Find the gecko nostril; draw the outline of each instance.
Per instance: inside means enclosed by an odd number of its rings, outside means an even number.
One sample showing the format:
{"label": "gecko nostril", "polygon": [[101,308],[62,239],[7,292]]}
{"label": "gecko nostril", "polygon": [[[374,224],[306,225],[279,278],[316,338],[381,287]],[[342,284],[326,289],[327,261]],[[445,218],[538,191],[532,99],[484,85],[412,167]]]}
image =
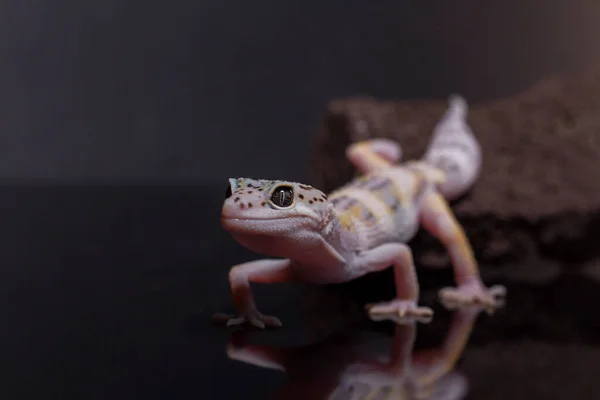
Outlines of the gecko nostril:
{"label": "gecko nostril", "polygon": [[242,202],[240,205],[240,209],[244,209],[245,207],[245,206]]}

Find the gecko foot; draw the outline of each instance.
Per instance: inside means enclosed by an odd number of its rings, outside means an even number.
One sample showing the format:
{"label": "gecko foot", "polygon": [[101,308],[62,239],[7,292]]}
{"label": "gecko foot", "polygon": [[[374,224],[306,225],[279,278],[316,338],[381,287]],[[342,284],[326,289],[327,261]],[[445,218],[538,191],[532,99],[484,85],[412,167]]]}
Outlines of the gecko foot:
{"label": "gecko foot", "polygon": [[362,383],[367,383],[373,385],[377,385],[381,386],[384,382],[390,382],[398,379],[398,377],[390,367],[386,365],[382,365],[375,363],[357,363],[351,365],[344,370],[343,375],[343,382]]}
{"label": "gecko foot", "polygon": [[458,288],[447,287],[440,290],[439,295],[441,301],[446,308],[453,309],[471,305],[478,305],[487,308],[496,308],[501,307],[504,303],[503,298],[506,294],[506,288],[501,285],[496,285],[489,288],[485,287],[481,282],[473,282],[458,286]]}
{"label": "gecko foot", "polygon": [[419,307],[414,300],[404,300],[396,299],[392,301],[366,305],[370,318],[375,321],[391,320],[399,324],[411,323],[415,321],[424,322],[430,322],[433,316],[433,310],[427,307]]}
{"label": "gecko foot", "polygon": [[224,324],[229,327],[240,325],[247,323],[260,329],[264,329],[266,327],[273,327],[277,328],[283,325],[277,317],[264,315],[257,311],[252,312],[248,312],[236,315],[223,314],[219,313],[213,316],[213,322],[220,324]]}

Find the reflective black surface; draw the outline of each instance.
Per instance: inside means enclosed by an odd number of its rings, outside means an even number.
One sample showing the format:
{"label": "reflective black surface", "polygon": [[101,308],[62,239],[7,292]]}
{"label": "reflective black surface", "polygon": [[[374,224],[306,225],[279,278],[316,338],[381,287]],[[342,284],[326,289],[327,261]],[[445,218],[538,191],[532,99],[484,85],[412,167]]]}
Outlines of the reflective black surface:
{"label": "reflective black surface", "polygon": [[[5,186],[0,189],[2,272],[0,281],[2,365],[0,392],[3,399],[44,398],[112,399],[185,398],[203,399],[244,398],[316,399],[335,394],[335,399],[356,398],[365,390],[376,398],[394,390],[421,394],[421,398],[450,399],[464,393],[466,399],[597,399],[600,395],[597,385],[600,362],[600,283],[586,275],[565,275],[545,283],[502,281],[509,288],[506,307],[493,315],[445,311],[435,303],[435,292],[441,282],[433,282],[432,272],[423,272],[423,302],[435,306],[436,316],[431,324],[396,327],[389,323],[371,323],[360,313],[361,302],[370,296],[345,287],[314,289],[299,285],[255,286],[257,300],[264,311],[280,316],[285,327],[277,331],[233,332],[210,324],[211,313],[231,310],[227,274],[230,265],[256,256],[235,243],[220,227],[219,210],[223,195],[223,187],[164,186],[81,187]],[[376,296],[387,296],[387,287],[377,290]],[[451,275],[440,271],[441,281]]]}

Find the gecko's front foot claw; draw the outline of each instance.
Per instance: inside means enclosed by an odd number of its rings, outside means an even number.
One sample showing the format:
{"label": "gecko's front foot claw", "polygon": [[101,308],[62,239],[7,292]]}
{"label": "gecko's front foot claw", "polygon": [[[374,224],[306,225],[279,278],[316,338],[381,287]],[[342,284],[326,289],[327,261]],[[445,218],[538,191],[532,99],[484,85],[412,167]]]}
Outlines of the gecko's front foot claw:
{"label": "gecko's front foot claw", "polygon": [[446,308],[451,309],[461,308],[467,306],[481,306],[487,309],[490,314],[493,310],[504,305],[504,298],[506,295],[506,288],[501,285],[497,285],[487,288],[482,284],[478,282],[460,285],[457,289],[449,287],[441,289],[439,293],[440,300]]}
{"label": "gecko's front foot claw", "polygon": [[391,301],[374,304],[368,304],[366,307],[370,317],[373,321],[391,320],[398,324],[409,324],[416,321],[424,323],[427,323],[431,321],[433,316],[433,310],[427,307],[419,307],[414,300],[402,300],[396,299]]}
{"label": "gecko's front foot claw", "polygon": [[281,322],[277,317],[264,315],[257,311],[252,312],[248,312],[237,315],[221,314],[221,313],[213,315],[213,322],[220,324],[223,324],[229,327],[245,324],[246,323],[260,329],[264,329],[267,327],[278,328],[282,326]]}

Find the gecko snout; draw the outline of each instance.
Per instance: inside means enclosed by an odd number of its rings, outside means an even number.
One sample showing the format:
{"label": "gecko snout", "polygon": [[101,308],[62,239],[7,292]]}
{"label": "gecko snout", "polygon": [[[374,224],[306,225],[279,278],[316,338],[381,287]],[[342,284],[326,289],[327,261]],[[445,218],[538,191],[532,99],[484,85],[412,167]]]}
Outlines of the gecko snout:
{"label": "gecko snout", "polygon": [[250,216],[260,212],[266,208],[270,208],[268,202],[267,194],[263,188],[253,186],[249,187],[237,188],[236,185],[230,184],[225,193],[225,200],[222,209],[222,216],[229,218],[242,218],[246,216]]}

